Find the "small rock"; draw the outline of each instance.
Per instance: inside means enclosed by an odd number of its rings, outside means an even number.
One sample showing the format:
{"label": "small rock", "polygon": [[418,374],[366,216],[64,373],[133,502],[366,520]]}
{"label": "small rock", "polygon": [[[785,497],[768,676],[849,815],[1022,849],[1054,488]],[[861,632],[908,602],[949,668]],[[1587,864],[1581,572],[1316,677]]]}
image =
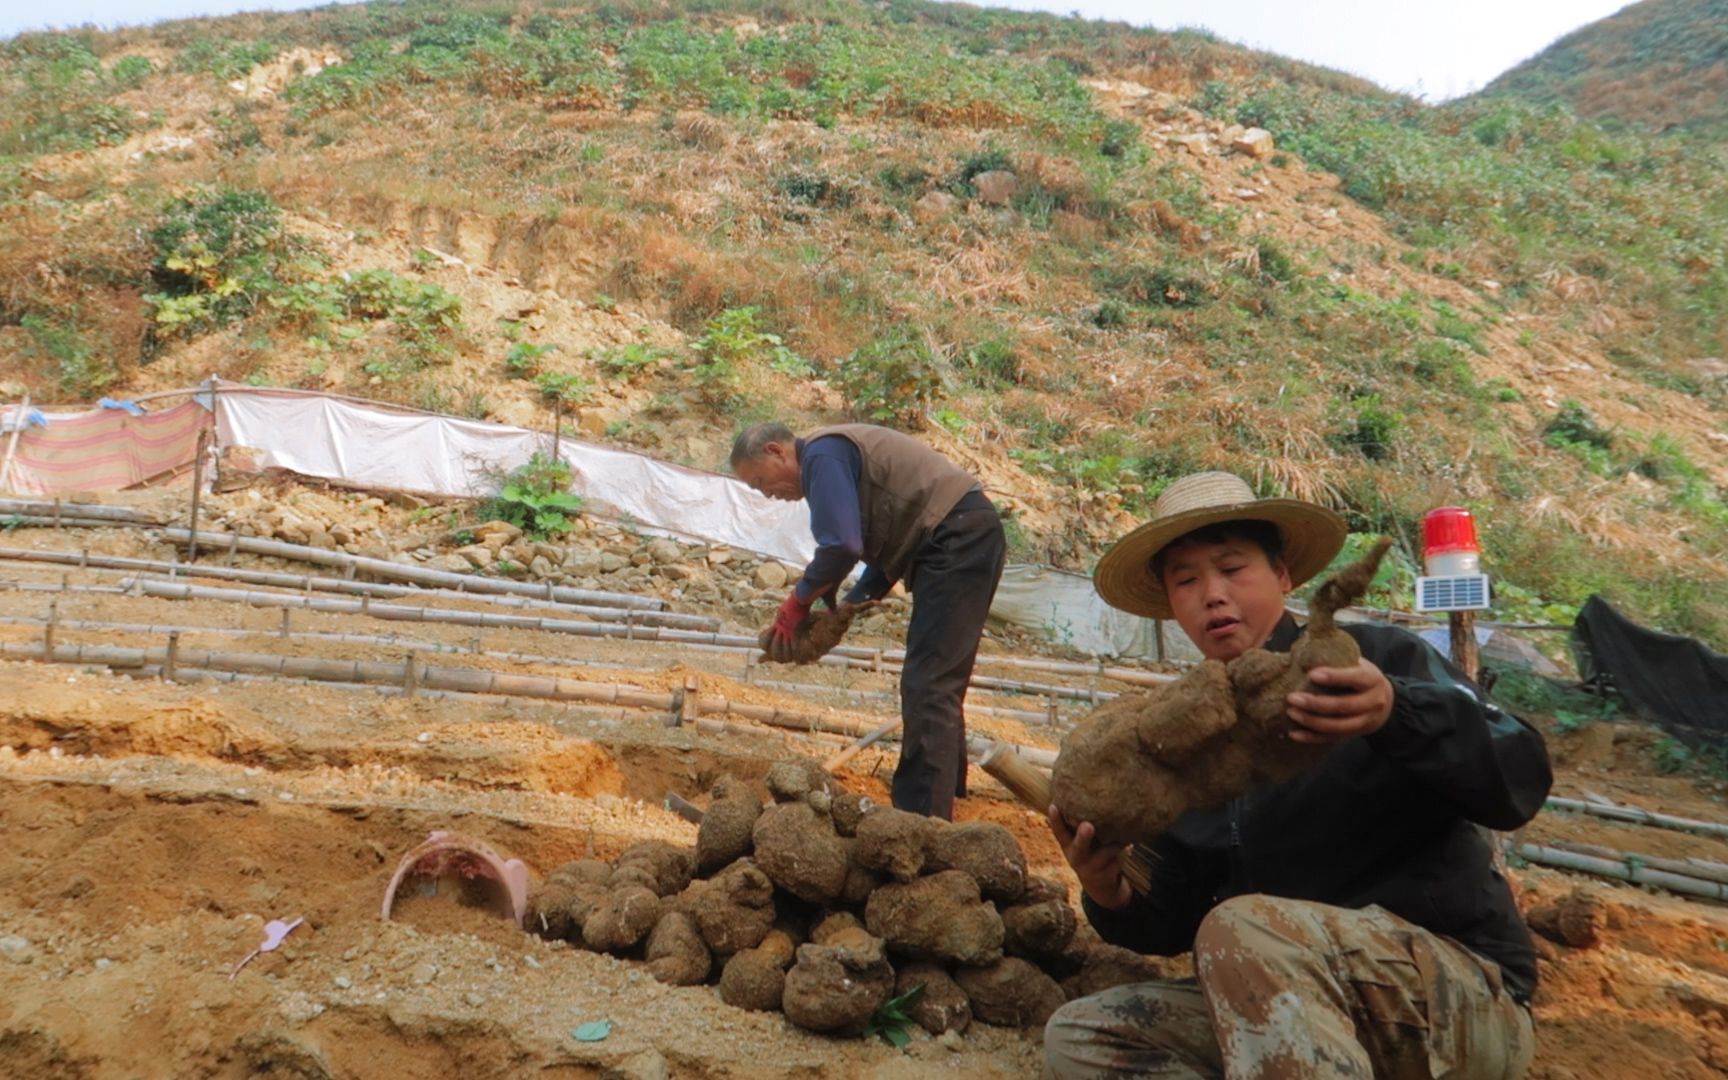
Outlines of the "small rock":
{"label": "small rock", "polygon": [[931,191],[922,196],[914,205],[914,216],[921,221],[930,222],[945,216],[952,211],[958,200],[950,193],[939,191]]}
{"label": "small rock", "polygon": [[1018,190],[1018,180],[1014,173],[1003,170],[990,170],[973,176],[971,183],[980,201],[990,205],[1005,206],[1011,202]]}
{"label": "small rock", "polygon": [[474,991],[467,991],[461,996],[464,1003],[473,1008],[478,1008],[484,1004],[485,1000],[483,995]]}
{"label": "small rock", "polygon": [[524,965],[530,969],[534,970],[538,970],[542,968],[542,964],[537,958],[532,955],[525,955],[523,961]]}
{"label": "small rock", "polygon": [[549,560],[542,556],[537,555],[529,562],[529,571],[532,576],[539,578],[544,578],[553,575],[556,571],[554,566]]}
{"label": "small rock", "polygon": [[651,541],[647,546],[645,551],[655,563],[663,565],[678,562],[682,556],[682,549],[676,542],[669,539],[662,538]]}
{"label": "small rock", "polygon": [[601,555],[599,561],[601,573],[613,573],[629,565],[629,560],[612,552],[606,552]]}
{"label": "small rock", "polygon": [[1248,129],[1231,142],[1232,150],[1259,159],[1270,157],[1274,148],[1274,140],[1270,132],[1262,128],[1254,127]]}
{"label": "small rock", "polygon": [[27,939],[14,935],[0,936],[0,957],[10,962],[23,965],[32,963],[35,957],[34,947]]}
{"label": "small rock", "polygon": [[95,968],[99,970],[106,970],[112,967],[114,962],[110,958],[102,957],[96,960],[94,964]]}
{"label": "small rock", "polygon": [[765,562],[756,568],[753,577],[753,581],[758,588],[767,589],[777,589],[785,586],[788,579],[788,572],[784,566],[775,562]]}
{"label": "small rock", "polygon": [[424,962],[415,966],[410,973],[410,978],[415,985],[426,985],[432,982],[440,972],[438,966],[429,962]]}
{"label": "small rock", "polygon": [[936,1043],[952,1053],[962,1052],[965,1048],[965,1041],[958,1031],[948,1030],[935,1038]]}
{"label": "small rock", "polygon": [[601,1080],[669,1080],[671,1073],[669,1065],[663,1056],[656,1050],[648,1048],[604,1070],[601,1074]]}
{"label": "small rock", "polygon": [[351,989],[353,984],[351,979],[343,975],[337,975],[333,980],[335,986],[340,989],[345,990]]}

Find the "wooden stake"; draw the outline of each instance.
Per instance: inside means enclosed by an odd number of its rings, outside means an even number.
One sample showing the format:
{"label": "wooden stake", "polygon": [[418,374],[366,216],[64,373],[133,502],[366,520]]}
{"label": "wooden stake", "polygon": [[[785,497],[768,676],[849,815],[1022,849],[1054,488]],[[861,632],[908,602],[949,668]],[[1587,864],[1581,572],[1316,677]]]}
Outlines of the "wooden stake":
{"label": "wooden stake", "polygon": [[402,683],[405,696],[412,698],[416,696],[419,682],[418,659],[416,653],[411,651],[406,654]]}
{"label": "wooden stake", "polygon": [[162,669],[162,677],[163,681],[171,682],[176,680],[179,655],[179,648],[180,634],[178,630],[168,633],[166,653]]}
{"label": "wooden stake", "polygon": [[51,600],[47,618],[44,629],[44,659],[53,659],[59,618],[58,600]]}
{"label": "wooden stake", "polygon": [[879,726],[858,739],[824,762],[823,767],[827,772],[835,772],[859,753],[901,727],[903,723],[903,717],[898,717]]}
{"label": "wooden stake", "polygon": [[14,416],[14,427],[10,434],[4,460],[0,462],[0,490],[5,490],[21,432],[26,422],[30,404],[30,397],[27,393]]}
{"label": "wooden stake", "polygon": [[203,472],[208,433],[208,428],[200,430],[196,444],[194,466],[194,480],[190,516],[190,535],[187,562],[196,562],[198,551],[198,535],[203,479]]}
{"label": "wooden stake", "polygon": [[1476,613],[1472,610],[1449,612],[1450,653],[1452,661],[1474,682],[1478,681],[1479,669],[1479,654],[1474,632]]}
{"label": "wooden stake", "polygon": [[291,608],[284,607],[281,612],[280,637],[287,639],[290,635]]}

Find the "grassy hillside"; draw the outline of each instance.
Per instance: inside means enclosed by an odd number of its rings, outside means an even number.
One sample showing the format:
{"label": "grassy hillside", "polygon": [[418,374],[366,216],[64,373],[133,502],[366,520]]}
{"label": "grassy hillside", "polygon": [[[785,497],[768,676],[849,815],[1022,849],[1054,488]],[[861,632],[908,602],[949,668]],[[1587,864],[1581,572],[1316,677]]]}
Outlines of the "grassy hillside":
{"label": "grassy hillside", "polygon": [[[1616,134],[1537,106],[1477,102],[1434,110],[1340,75],[1188,34],[917,2],[789,4],[741,1],[692,5],[384,4],[179,23],[109,34],[27,35],[1,47],[0,356],[17,375],[0,392],[68,398],[183,384],[208,374],[354,392],[473,415],[548,425],[559,406],[578,431],[713,468],[737,424],[778,413],[808,423],[855,415],[916,428],[975,467],[1014,510],[1017,554],[1083,568],[1176,474],[1199,467],[1235,468],[1266,492],[1289,492],[1335,504],[1360,532],[1393,532],[1412,553],[1421,512],[1449,500],[1473,505],[1489,524],[1490,561],[1513,615],[1556,619],[1597,589],[1663,626],[1728,642],[1725,384],[1728,176],[1714,153]],[[1234,126],[1269,127],[1279,149],[1265,158],[1230,151]]]}
{"label": "grassy hillside", "polygon": [[1653,131],[1679,129],[1716,138],[1728,134],[1728,0],[1640,0],[1612,16],[1579,29],[1498,78],[1483,91],[1486,96],[1503,96],[1537,104],[1562,104],[1581,117]]}

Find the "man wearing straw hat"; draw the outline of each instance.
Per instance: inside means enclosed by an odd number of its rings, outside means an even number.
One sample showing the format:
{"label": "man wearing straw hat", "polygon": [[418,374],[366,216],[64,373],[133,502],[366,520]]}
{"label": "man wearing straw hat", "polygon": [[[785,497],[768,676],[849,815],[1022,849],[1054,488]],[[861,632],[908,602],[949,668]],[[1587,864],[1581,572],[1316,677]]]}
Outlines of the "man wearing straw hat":
{"label": "man wearing straw hat", "polygon": [[[1463,674],[1414,635],[1385,625],[1351,624],[1363,658],[1354,667],[1311,671],[1324,694],[1293,693],[1287,702],[1296,740],[1332,747],[1315,768],[1285,783],[1257,788],[1219,808],[1190,812],[1150,845],[1151,887],[1138,895],[1122,875],[1124,848],[1097,843],[1090,823],[1064,821],[1052,806],[1051,826],[1083,888],[1083,910],[1104,940],[1155,955],[1194,954],[1195,979],[1126,985],[1068,1003],[1046,1025],[1046,1069],[1060,1079],[1125,1076],[1262,1080],[1447,1077],[1459,1080],[1516,1080],[1528,1067],[1534,1047],[1528,1004],[1537,976],[1533,943],[1480,828],[1517,829],[1540,810],[1553,778],[1539,734],[1485,700]],[[1118,542],[1097,565],[1095,585],[1108,604],[1138,615],[1175,620],[1207,659],[1228,661],[1253,648],[1287,652],[1303,630],[1285,609],[1286,594],[1330,565],[1346,539],[1345,523],[1328,509],[1296,500],[1260,499],[1235,475],[1213,472],[1179,478],[1160,496],[1151,520]]]}
{"label": "man wearing straw hat", "polygon": [[776,615],[769,648],[786,647],[818,598],[832,597],[859,560],[867,567],[845,599],[852,603],[878,599],[903,579],[914,595],[900,684],[903,727],[900,759],[891,783],[892,805],[899,809],[951,820],[954,798],[964,796],[967,761],[963,704],[984,626],[1005,562],[1006,542],[999,514],[970,474],[910,436],[877,425],[839,424],[797,439],[785,424],[757,423],[737,436],[729,461],[735,474],[758,492],[779,500],[807,500],[818,550]]}

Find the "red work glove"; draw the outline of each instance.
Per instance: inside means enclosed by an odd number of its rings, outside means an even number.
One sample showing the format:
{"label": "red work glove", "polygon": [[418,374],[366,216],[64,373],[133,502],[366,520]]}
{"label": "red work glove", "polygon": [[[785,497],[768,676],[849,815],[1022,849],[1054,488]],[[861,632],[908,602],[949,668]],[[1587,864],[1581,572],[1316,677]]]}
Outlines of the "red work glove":
{"label": "red work glove", "polygon": [[795,588],[780,607],[771,628],[768,649],[770,656],[776,659],[791,658],[795,633],[809,616],[810,604],[800,600]]}

